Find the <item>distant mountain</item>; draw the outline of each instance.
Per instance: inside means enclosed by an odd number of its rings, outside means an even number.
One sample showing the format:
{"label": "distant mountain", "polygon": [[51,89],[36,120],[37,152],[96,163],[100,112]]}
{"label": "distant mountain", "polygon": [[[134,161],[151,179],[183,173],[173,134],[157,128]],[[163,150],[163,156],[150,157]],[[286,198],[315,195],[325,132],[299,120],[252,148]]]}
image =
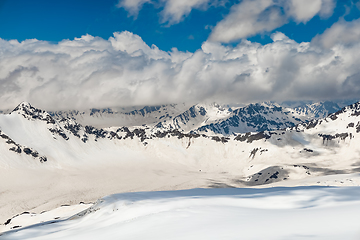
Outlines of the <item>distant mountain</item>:
{"label": "distant mountain", "polygon": [[112,126],[116,127],[127,126],[125,127],[142,126],[152,128],[153,132],[177,129],[181,132],[187,132],[204,133],[226,135],[232,135],[240,133],[276,130],[294,126],[297,124],[315,119],[323,118],[341,109],[342,103],[324,101],[326,102],[306,102],[288,103],[280,105],[272,102],[250,104],[246,106],[242,107],[231,108],[219,105],[215,103],[209,104],[197,104],[192,106],[188,106],[184,104],[174,104],[159,106],[147,106],[137,109],[114,108],[100,109],[92,109],[85,111],[67,111],[49,112],[56,119],[71,118],[83,125],[89,125],[100,128],[108,127]]}
{"label": "distant mountain", "polygon": [[231,135],[241,133],[252,132],[267,131],[281,129],[293,126],[309,119],[305,116],[300,116],[292,112],[291,109],[284,108],[277,104],[273,103],[257,103],[255,104],[250,104],[244,107],[238,108],[233,111],[226,119],[223,119],[214,123],[207,124],[195,130],[195,131],[200,133],[205,132],[209,132],[214,134]]}
{"label": "distant mountain", "polygon": [[101,128],[105,127],[118,126],[143,126],[141,125],[153,126],[160,121],[165,121],[163,120],[169,119],[187,110],[189,108],[184,104],[168,104],[170,105],[154,106],[145,106],[137,109],[131,108],[118,108],[92,109],[80,111],[75,110],[63,111],[57,111],[49,112],[54,118],[59,120],[63,118],[71,118],[83,125],[89,125]]}
{"label": "distant mountain", "polygon": [[189,132],[202,126],[206,124],[215,123],[222,120],[227,118],[232,115],[232,111],[228,108],[226,108],[215,103],[210,104],[198,104],[194,105],[185,111],[178,115],[174,116],[170,119],[160,121],[160,122],[155,125],[155,131],[160,131],[158,130],[164,131],[169,130],[176,129],[182,132]]}
{"label": "distant mountain", "polygon": [[330,114],[334,113],[338,111],[342,108],[357,102],[357,100],[339,100],[335,101],[325,101],[317,102],[309,101],[289,102],[285,102],[281,104],[284,107],[292,109],[292,112],[300,116],[305,116],[310,119],[315,119],[324,118],[328,116]]}

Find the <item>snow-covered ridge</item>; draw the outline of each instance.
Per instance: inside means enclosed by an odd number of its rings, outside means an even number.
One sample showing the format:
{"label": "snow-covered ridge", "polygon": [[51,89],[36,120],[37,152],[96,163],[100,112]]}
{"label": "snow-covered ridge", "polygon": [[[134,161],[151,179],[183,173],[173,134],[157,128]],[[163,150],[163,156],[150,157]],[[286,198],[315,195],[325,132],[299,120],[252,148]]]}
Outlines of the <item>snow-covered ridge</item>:
{"label": "snow-covered ridge", "polygon": [[112,126],[119,127],[124,126],[128,127],[141,126],[146,126],[150,128],[156,128],[156,131],[163,131],[176,129],[182,132],[191,132],[227,135],[235,135],[240,133],[266,131],[276,130],[294,126],[300,123],[316,119],[324,118],[329,114],[340,110],[340,103],[326,101],[323,102],[294,105],[290,107],[286,104],[280,105],[272,102],[268,102],[252,104],[242,107],[236,107],[222,106],[215,103],[209,104],[197,104],[190,106],[183,104],[174,104],[159,106],[146,106],[135,110],[110,108],[104,109],[91,109],[87,111],[67,111],[51,112],[52,116],[59,120],[63,118],[71,118],[84,125],[90,125],[99,128]]}

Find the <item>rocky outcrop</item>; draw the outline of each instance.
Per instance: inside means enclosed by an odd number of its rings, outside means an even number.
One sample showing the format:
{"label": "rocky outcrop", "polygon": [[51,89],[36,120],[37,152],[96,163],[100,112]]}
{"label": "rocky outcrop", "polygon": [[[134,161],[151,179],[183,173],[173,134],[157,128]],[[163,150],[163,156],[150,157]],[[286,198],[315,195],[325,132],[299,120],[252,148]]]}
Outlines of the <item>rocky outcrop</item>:
{"label": "rocky outcrop", "polygon": [[39,152],[31,148],[24,146],[21,145],[17,143],[4,133],[0,130],[0,141],[1,139],[6,142],[5,143],[9,145],[9,151],[11,151],[18,154],[23,154],[31,156],[34,159],[36,159],[42,163],[47,161],[47,157],[43,155],[40,155]]}

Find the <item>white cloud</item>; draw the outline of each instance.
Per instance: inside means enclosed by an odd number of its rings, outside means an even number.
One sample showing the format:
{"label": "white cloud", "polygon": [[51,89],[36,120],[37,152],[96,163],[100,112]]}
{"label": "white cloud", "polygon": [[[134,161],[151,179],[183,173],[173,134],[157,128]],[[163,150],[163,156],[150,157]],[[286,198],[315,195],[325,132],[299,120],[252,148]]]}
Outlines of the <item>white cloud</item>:
{"label": "white cloud", "polygon": [[293,17],[298,22],[306,22],[313,18],[316,14],[320,12],[322,5],[322,0],[291,0],[287,3],[289,4],[288,14]]}
{"label": "white cloud", "polygon": [[145,3],[149,3],[152,1],[150,0],[119,0],[118,4],[116,6],[119,8],[123,8],[129,12],[129,14],[135,16],[136,18],[140,10]]}
{"label": "white cloud", "polygon": [[174,0],[162,0],[165,4],[164,9],[161,14],[162,14],[162,22],[167,22],[170,24],[176,24],[180,22],[184,19],[184,17],[188,16],[192,10],[193,9],[206,9],[211,2],[216,2],[212,0],[180,0],[182,1]]}
{"label": "white cloud", "polygon": [[[239,3],[232,6],[229,14],[215,26],[211,35],[210,39],[214,41],[229,42],[255,35],[259,33],[269,32],[281,26],[289,21],[289,19],[293,19],[298,23],[306,23],[315,16],[327,17],[331,16],[335,7],[335,0],[243,0]],[[211,6],[219,7],[224,6],[227,0],[162,0],[155,1],[151,0],[119,0],[117,7],[126,9],[130,15],[137,16],[140,10],[145,3],[150,3],[163,8],[160,14],[162,23],[168,23],[168,25],[176,24],[182,21],[190,14],[193,9],[206,10]]]}
{"label": "white cloud", "polygon": [[358,19],[359,20],[355,20],[348,22],[341,20],[334,24],[329,28],[322,34],[316,36],[312,41],[314,44],[318,44],[326,48],[330,48],[338,44],[343,45],[349,45],[359,43],[360,37],[360,20]]}
{"label": "white cloud", "polygon": [[88,35],[72,40],[65,40],[56,44],[35,40],[27,40],[23,42],[0,40],[0,109],[14,108],[20,101],[28,101],[41,108],[52,110],[57,109],[82,108],[141,105],[156,105],[170,103],[212,101],[227,103],[243,103],[270,100],[281,101],[286,100],[356,98],[360,95],[360,55],[356,54],[360,49],[360,43],[338,44],[329,49],[320,48],[310,43],[297,43],[281,33],[272,34],[274,42],[264,46],[244,40],[235,47],[225,46],[215,42],[205,42],[199,50],[194,53],[182,52],[175,49],[169,52],[160,51],[156,46],[150,47],[138,36],[129,32],[116,33],[108,40]]}
{"label": "white cloud", "polygon": [[210,36],[210,40],[222,42],[229,42],[257,34],[257,33],[266,31],[270,31],[282,25],[286,22],[286,18],[281,15],[281,10],[279,7],[275,6],[273,0],[243,0],[240,4],[234,5],[231,9],[230,13],[226,16],[224,20],[220,21],[215,27],[212,32]]}
{"label": "white cloud", "polygon": [[288,16],[292,17],[295,21],[299,23],[301,22],[306,23],[316,15],[320,15],[320,17],[328,17],[332,15],[335,7],[335,2],[332,0],[292,0],[285,2],[285,6],[286,10]]}
{"label": "white cloud", "polygon": [[120,0],[116,6],[120,8],[123,8],[128,11],[130,15],[137,16],[142,7],[146,3],[150,3],[154,4],[158,7],[162,7],[163,9],[160,14],[162,19],[161,20],[162,23],[167,23],[170,25],[176,24],[184,20],[184,18],[188,16],[193,9],[203,10],[207,10],[211,6],[223,6],[227,0],[166,0],[160,0],[156,1],[146,0]]}
{"label": "white cloud", "polygon": [[232,7],[230,13],[214,27],[209,39],[213,41],[225,42],[226,43],[253,36],[260,33],[269,32],[283,25],[293,18],[298,23],[302,22],[305,23],[316,15],[326,17],[331,15],[335,5],[333,0],[244,0]]}
{"label": "white cloud", "polygon": [[142,40],[140,36],[137,35],[127,31],[125,31],[121,33],[116,32],[114,33],[114,37],[110,37],[109,40],[111,43],[113,48],[118,51],[122,51],[127,53],[134,57],[135,56],[140,56],[144,55],[150,58],[154,59],[158,59],[162,58],[166,59],[170,59],[170,55],[167,53],[158,49],[158,47],[154,45],[151,46],[151,48]]}

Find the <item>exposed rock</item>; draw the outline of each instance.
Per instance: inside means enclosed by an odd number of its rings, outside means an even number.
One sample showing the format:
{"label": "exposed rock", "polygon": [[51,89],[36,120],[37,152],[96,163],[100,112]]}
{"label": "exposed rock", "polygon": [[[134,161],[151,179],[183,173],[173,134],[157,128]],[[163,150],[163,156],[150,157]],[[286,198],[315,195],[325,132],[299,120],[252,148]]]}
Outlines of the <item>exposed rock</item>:
{"label": "exposed rock", "polygon": [[247,141],[247,143],[252,143],[254,141],[264,139],[268,139],[270,138],[272,134],[276,134],[274,132],[270,132],[266,133],[264,132],[261,132],[253,134],[251,133],[246,133],[245,135],[239,134],[236,138],[235,136],[235,140],[240,141],[242,142]]}
{"label": "exposed rock", "polygon": [[319,136],[323,138],[323,143],[324,145],[325,141],[330,141],[334,139],[339,138],[342,140],[344,140],[350,135],[347,133],[342,133],[333,135],[327,134],[318,134]]}

